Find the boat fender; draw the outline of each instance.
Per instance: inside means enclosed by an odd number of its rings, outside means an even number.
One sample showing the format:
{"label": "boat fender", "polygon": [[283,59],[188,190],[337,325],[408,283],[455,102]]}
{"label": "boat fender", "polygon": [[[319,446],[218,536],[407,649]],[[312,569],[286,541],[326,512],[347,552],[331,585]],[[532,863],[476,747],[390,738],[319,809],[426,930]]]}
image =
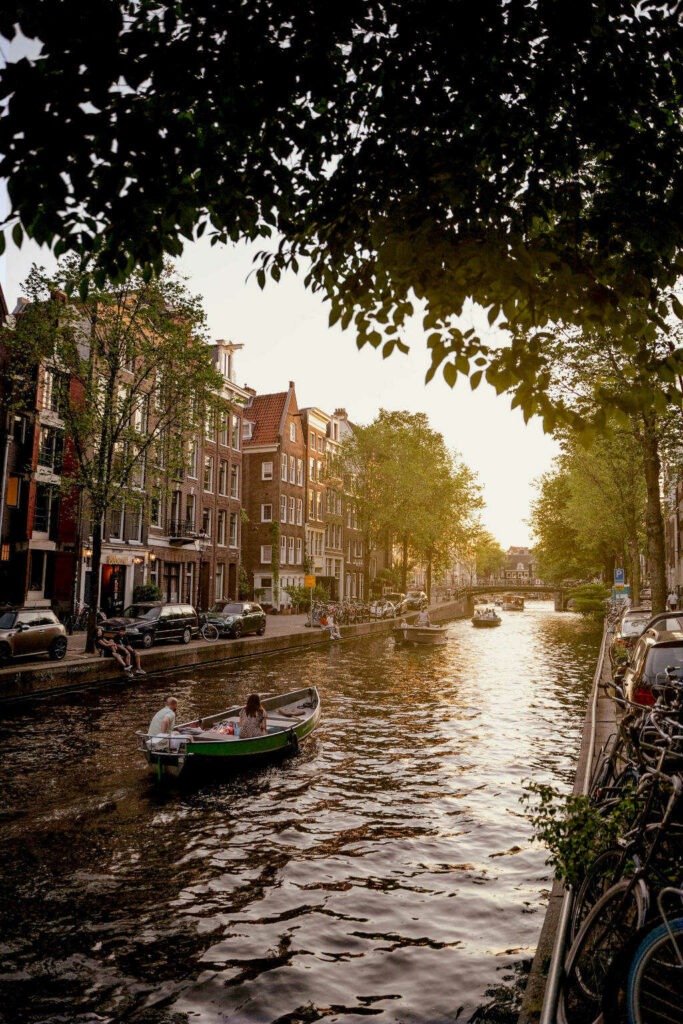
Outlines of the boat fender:
{"label": "boat fender", "polygon": [[299,743],[298,738],[293,728],[290,732],[289,741],[290,739],[290,746],[293,753],[298,753],[299,747]]}

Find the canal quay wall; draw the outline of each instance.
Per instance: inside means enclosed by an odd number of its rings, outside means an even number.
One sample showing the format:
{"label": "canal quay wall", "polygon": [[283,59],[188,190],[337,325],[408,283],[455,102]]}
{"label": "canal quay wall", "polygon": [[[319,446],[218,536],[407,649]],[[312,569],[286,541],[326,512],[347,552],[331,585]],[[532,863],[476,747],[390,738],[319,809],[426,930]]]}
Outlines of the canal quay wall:
{"label": "canal quay wall", "polygon": [[[589,760],[591,770],[601,749],[617,727],[616,706],[605,693],[605,686],[612,681],[611,667],[607,651],[607,638],[604,634],[587,710],[578,758],[573,793],[582,794]],[[523,997],[518,1024],[539,1024],[548,985],[549,973],[560,922],[565,893],[562,883],[555,878],[552,888],[538,944]],[[595,733],[593,737],[593,717],[595,721]]]}
{"label": "canal quay wall", "polygon": [[[291,631],[283,631],[286,621],[279,618],[280,631],[276,634],[212,642],[194,641],[187,645],[168,644],[140,652],[141,664],[148,677],[183,670],[202,668],[217,664],[236,663],[257,657],[306,649],[331,642],[318,627],[304,627],[298,616],[296,622],[292,622]],[[61,662],[37,660],[26,664],[16,663],[0,669],[0,707],[27,700],[39,699],[92,689],[105,683],[126,681],[127,686],[136,680],[125,678],[115,660],[97,655],[69,655]],[[387,619],[378,621],[339,626],[343,640],[390,632],[399,619]],[[467,599],[462,599],[430,606],[429,612],[432,622],[443,622],[471,615]],[[416,618],[417,613],[405,615],[408,620]],[[274,621],[269,617],[269,626]]]}

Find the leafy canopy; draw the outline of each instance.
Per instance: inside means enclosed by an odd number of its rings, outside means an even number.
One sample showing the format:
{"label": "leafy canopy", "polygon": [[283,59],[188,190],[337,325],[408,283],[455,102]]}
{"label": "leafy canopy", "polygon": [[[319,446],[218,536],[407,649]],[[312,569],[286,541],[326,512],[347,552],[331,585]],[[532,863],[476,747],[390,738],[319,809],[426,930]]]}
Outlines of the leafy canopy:
{"label": "leafy canopy", "polygon": [[[164,253],[179,254],[184,241],[208,231],[214,241],[278,237],[278,244],[261,258],[259,282],[305,263],[307,285],[330,299],[331,322],[354,327],[358,342],[394,351],[407,318],[421,309],[434,373],[441,369],[448,383],[468,373],[475,388],[484,375],[500,391],[510,391],[525,413],[553,417],[541,360],[547,325],[562,323],[614,331],[622,339],[661,327],[670,308],[683,316],[680,301],[670,294],[682,269],[681,73],[683,26],[674,0],[544,3],[533,0],[446,0],[355,0],[331,5],[325,0],[177,0],[93,0],[84,16],[82,2],[25,0],[0,14],[0,32],[12,39],[16,24],[43,45],[39,58],[8,64],[1,76],[0,174],[8,178],[13,238],[19,243],[24,233],[60,252],[95,253],[95,281],[119,280],[136,265],[159,270]],[[488,309],[489,322],[510,327],[513,344],[497,347],[457,322],[468,298]]]}

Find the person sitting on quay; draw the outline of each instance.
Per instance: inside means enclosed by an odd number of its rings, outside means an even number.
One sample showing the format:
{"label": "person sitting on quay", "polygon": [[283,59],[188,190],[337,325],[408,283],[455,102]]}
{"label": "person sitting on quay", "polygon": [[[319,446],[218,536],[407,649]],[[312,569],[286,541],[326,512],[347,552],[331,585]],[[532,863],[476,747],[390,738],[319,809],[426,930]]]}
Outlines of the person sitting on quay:
{"label": "person sitting on quay", "polygon": [[114,643],[117,651],[130,670],[135,666],[135,675],[142,676],[148,674],[141,668],[140,656],[139,652],[126,642],[125,631],[121,628],[116,634]]}
{"label": "person sitting on quay", "polygon": [[267,733],[267,717],[266,712],[260,701],[259,695],[254,693],[248,697],[245,707],[240,711],[239,720],[239,739],[252,738],[257,738]]}
{"label": "person sitting on quay", "polygon": [[176,713],[178,705],[178,701],[174,696],[170,695],[166,697],[164,706],[155,714],[150,724],[148,731],[148,736],[153,737],[167,735],[171,734],[175,725]]}
{"label": "person sitting on quay", "polygon": [[132,666],[130,663],[130,659],[126,654],[126,659],[119,651],[118,645],[112,640],[106,638],[101,627],[98,627],[95,639],[95,647],[104,655],[110,654],[119,665],[125,674],[130,675],[132,671]]}
{"label": "person sitting on quay", "polygon": [[330,640],[336,640],[341,638],[341,634],[339,633],[334,621],[333,613],[328,614],[330,615],[325,614],[320,620],[320,628],[328,631]]}

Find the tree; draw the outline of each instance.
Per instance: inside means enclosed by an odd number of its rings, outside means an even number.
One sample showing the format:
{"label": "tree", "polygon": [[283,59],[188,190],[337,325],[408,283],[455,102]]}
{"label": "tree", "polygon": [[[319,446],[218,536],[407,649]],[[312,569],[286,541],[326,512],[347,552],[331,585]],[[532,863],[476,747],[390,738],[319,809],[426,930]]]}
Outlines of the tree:
{"label": "tree", "polygon": [[488,530],[480,529],[476,539],[475,553],[476,563],[476,572],[479,579],[489,578],[496,575],[503,569],[506,559],[506,555],[499,543]]}
{"label": "tree", "polygon": [[74,260],[66,260],[52,277],[34,266],[23,288],[29,301],[13,329],[2,329],[2,341],[7,348],[16,398],[23,383],[35,376],[36,367],[44,362],[55,368],[68,384],[62,390],[61,413],[71,457],[63,466],[63,486],[81,494],[92,532],[92,582],[88,650],[92,650],[99,598],[102,527],[108,513],[123,506],[141,511],[150,492],[159,501],[187,461],[189,434],[214,413],[222,378],[214,369],[204,334],[204,313],[198,300],[189,294],[183,282],[168,268],[148,282],[137,272],[115,287],[92,288],[86,299],[67,301],[80,275]]}
{"label": "tree", "polygon": [[[433,375],[440,367],[448,383],[467,373],[476,387],[483,375],[500,391],[510,390],[527,415],[553,413],[538,362],[548,324],[567,323],[617,330],[621,345],[636,322],[646,331],[662,325],[668,307],[683,316],[678,298],[665,296],[680,275],[683,226],[680,216],[681,76],[683,25],[674,0],[617,0],[610,4],[540,4],[530,0],[430,3],[425,0],[353,0],[332,7],[322,0],[178,1],[93,0],[86,19],[77,0],[62,0],[58,12],[40,0],[26,0],[0,14],[0,32],[12,39],[16,26],[43,45],[38,59],[8,63],[0,81],[5,116],[0,121],[0,174],[8,178],[13,238],[19,243],[24,233],[55,250],[97,255],[95,284],[121,279],[136,265],[159,269],[163,256],[208,229],[214,241],[279,237],[260,262],[259,282],[304,267],[307,285],[329,297],[332,321],[353,326],[359,343],[400,349],[399,330],[416,309],[423,311]],[[493,346],[457,321],[467,298],[488,309],[488,318],[516,332],[512,346]]]}

